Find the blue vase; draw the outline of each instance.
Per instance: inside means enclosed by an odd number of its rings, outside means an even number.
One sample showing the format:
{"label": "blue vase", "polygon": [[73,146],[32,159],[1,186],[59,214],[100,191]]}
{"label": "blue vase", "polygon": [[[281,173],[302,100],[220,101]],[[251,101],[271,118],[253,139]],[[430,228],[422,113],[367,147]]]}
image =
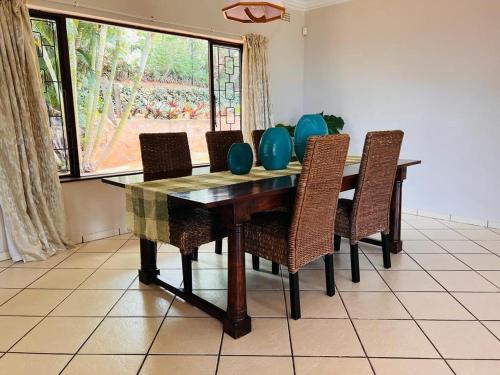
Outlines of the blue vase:
{"label": "blue vase", "polygon": [[290,161],[293,148],[293,144],[288,131],[283,128],[269,128],[264,133],[261,139],[259,147],[259,157],[262,164],[266,170],[278,170],[285,169]]}
{"label": "blue vase", "polygon": [[299,121],[295,129],[294,137],[295,139],[295,152],[298,159],[302,164],[304,158],[307,141],[310,136],[319,136],[328,134],[328,128],[326,123],[322,116],[318,114],[313,115],[304,115]]}
{"label": "blue vase", "polygon": [[253,152],[251,146],[247,143],[235,143],[230,147],[227,158],[229,170],[236,175],[241,175],[248,174],[252,167],[253,163]]}

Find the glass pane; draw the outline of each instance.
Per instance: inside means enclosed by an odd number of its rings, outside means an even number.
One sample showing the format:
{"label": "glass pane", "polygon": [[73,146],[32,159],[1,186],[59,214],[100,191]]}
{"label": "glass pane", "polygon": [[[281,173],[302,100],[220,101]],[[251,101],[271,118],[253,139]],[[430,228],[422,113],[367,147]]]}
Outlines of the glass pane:
{"label": "glass pane", "polygon": [[214,82],[213,87],[215,99],[215,116],[216,130],[237,130],[241,129],[241,52],[239,48],[220,45],[213,45],[213,56]]}
{"label": "glass pane", "polygon": [[208,41],[108,25],[67,18],[67,24],[71,71],[76,94],[74,99],[77,112],[77,127],[79,135],[80,161],[82,174],[109,173],[142,169],[139,139],[139,133],[176,132],[186,132],[189,139],[193,163],[198,164],[209,162],[204,133],[210,129],[210,112],[208,58]]}
{"label": "glass pane", "polygon": [[52,20],[36,18],[31,18],[32,31],[39,61],[43,90],[52,132],[52,142],[60,175],[70,173],[68,148],[64,112],[64,108],[62,98],[62,89],[56,23]]}

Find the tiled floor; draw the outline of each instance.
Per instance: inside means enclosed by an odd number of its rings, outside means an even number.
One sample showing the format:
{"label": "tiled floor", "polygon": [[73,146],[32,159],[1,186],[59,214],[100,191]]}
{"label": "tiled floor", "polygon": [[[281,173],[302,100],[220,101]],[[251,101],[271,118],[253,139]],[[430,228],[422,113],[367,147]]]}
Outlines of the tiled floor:
{"label": "tiled floor", "polygon": [[[281,276],[271,275],[269,264],[263,261],[261,273],[250,270],[251,262],[247,261],[248,302],[253,328],[252,333],[236,341],[223,333],[220,323],[168,293],[138,283],[136,269],[139,263],[138,241],[127,235],[88,243],[39,263],[19,264],[0,262],[0,374],[195,374],[347,374],[454,374],[465,375],[500,374],[500,231],[420,217],[405,215],[403,225],[404,253],[392,256],[393,269],[383,270],[380,248],[361,244],[361,284],[350,282],[350,264],[347,242],[335,256],[337,294],[332,298],[325,296],[322,259],[309,265],[300,272],[302,319],[298,321],[289,320],[287,271],[283,269]],[[199,262],[194,264],[194,285],[201,296],[225,308],[227,258],[213,254],[213,243],[201,248]],[[180,257],[175,248],[163,244],[158,259],[162,276],[171,283],[182,284]]]}

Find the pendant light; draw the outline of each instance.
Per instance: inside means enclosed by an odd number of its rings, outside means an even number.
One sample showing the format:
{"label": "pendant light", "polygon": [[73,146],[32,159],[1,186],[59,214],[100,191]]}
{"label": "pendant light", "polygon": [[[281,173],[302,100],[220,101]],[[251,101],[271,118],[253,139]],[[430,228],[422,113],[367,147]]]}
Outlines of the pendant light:
{"label": "pendant light", "polygon": [[255,1],[257,0],[249,1],[233,1],[226,1],[227,5],[222,10],[226,19],[232,20],[245,23],[264,23],[281,19],[285,12],[283,1]]}

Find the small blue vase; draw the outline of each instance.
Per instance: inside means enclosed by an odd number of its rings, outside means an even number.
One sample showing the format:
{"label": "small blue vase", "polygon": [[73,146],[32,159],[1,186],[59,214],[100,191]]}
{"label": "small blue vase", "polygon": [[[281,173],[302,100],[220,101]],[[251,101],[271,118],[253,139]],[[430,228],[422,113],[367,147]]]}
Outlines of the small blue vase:
{"label": "small blue vase", "polygon": [[227,158],[229,170],[236,175],[241,175],[248,174],[252,167],[253,163],[253,152],[251,146],[247,143],[235,143],[230,147]]}
{"label": "small blue vase", "polygon": [[266,170],[277,170],[286,169],[291,158],[293,148],[293,144],[288,131],[283,128],[269,128],[264,133],[261,139],[259,147],[259,159]]}
{"label": "small blue vase", "polygon": [[295,141],[295,152],[298,160],[302,163],[304,158],[307,141],[310,136],[317,136],[328,135],[328,128],[326,123],[322,116],[318,114],[313,115],[304,115],[299,121],[295,129],[294,137]]}

